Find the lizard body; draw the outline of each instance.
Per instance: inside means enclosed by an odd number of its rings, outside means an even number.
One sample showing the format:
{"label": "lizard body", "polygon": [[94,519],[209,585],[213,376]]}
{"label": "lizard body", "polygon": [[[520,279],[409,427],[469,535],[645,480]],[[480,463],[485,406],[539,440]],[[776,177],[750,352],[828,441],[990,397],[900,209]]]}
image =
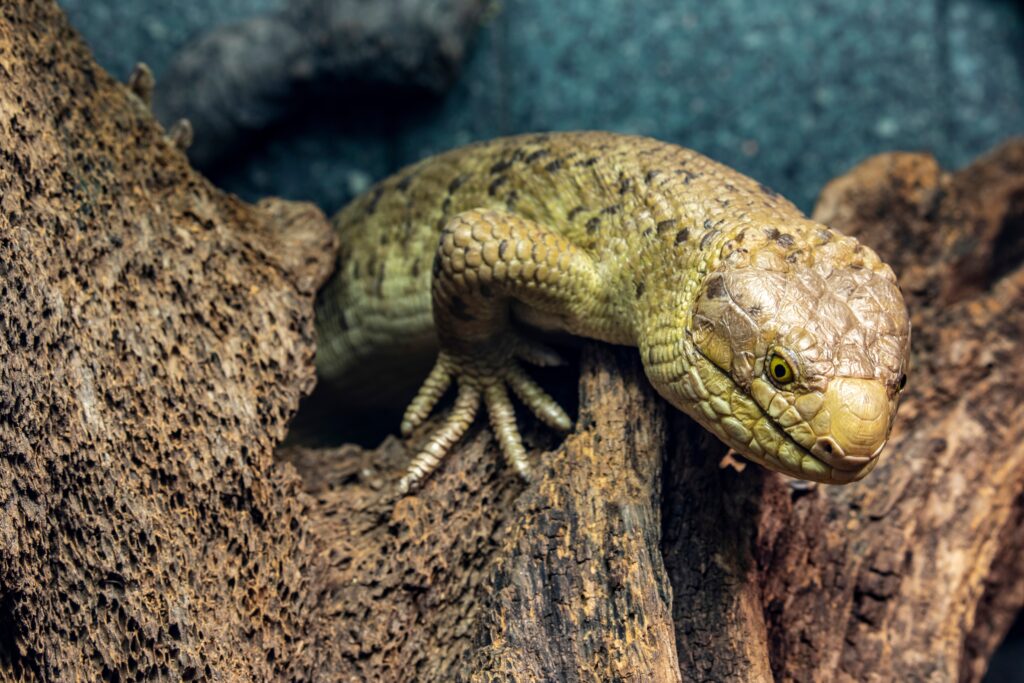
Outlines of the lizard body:
{"label": "lizard body", "polygon": [[334,221],[341,243],[336,273],[318,299],[318,371],[325,380],[358,393],[368,372],[400,359],[437,354],[436,364],[402,420],[404,434],[423,421],[452,381],[459,386],[452,413],[414,459],[401,488],[418,484],[465,432],[483,401],[503,453],[525,477],[531,475],[506,389],[511,388],[544,422],[563,430],[572,426],[567,415],[520,369],[519,360],[545,365],[556,358],[517,332],[525,325],[638,347],[647,376],[663,396],[746,457],[792,476],[835,484],[857,480],[873,469],[891,428],[908,363],[910,329],[906,310],[891,269],[869,248],[805,217],[795,206],[760,183],[693,151],[647,138],[595,132],[524,135],[479,143],[426,159],[381,182],[340,211]]}

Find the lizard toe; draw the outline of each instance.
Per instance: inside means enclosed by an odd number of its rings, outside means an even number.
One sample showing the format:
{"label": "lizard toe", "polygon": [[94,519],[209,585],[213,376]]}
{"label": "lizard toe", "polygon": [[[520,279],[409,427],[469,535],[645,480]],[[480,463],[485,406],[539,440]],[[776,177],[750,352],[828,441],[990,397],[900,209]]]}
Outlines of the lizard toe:
{"label": "lizard toe", "polygon": [[479,389],[469,384],[460,384],[458,394],[452,410],[440,428],[436,429],[410,464],[406,474],[399,482],[398,487],[400,493],[405,494],[424,480],[436,469],[452,447],[465,434],[478,412],[481,397]]}
{"label": "lizard toe", "polygon": [[513,391],[523,402],[539,419],[552,428],[564,432],[569,431],[572,427],[572,420],[568,415],[554,399],[518,366],[512,366],[506,374],[506,380]]}
{"label": "lizard toe", "polygon": [[401,423],[400,430],[403,436],[408,437],[414,429],[423,423],[433,410],[450,385],[453,377],[446,358],[441,354],[430,373],[421,386],[418,392],[406,409]]}
{"label": "lizard toe", "polygon": [[506,459],[519,473],[522,477],[528,481],[532,480],[532,472],[516,422],[513,406],[503,382],[494,382],[485,387],[484,398],[490,422],[501,451]]}

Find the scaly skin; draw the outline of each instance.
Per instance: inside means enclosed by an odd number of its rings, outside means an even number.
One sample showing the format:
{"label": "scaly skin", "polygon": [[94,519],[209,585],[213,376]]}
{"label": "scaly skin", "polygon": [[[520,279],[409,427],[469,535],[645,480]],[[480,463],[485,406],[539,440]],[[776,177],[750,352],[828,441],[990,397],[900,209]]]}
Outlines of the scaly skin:
{"label": "scaly skin", "polygon": [[693,151],[641,137],[585,132],[526,135],[472,145],[427,159],[383,181],[342,210],[334,221],[342,243],[337,272],[319,298],[319,370],[324,379],[358,394],[366,376],[403,357],[437,353],[436,365],[407,411],[401,428],[406,435],[425,419],[453,380],[459,386],[454,409],[417,455],[400,485],[403,492],[422,481],[468,428],[483,400],[502,451],[527,479],[531,472],[516,426],[508,387],[549,426],[568,430],[571,420],[520,368],[519,360],[545,365],[558,359],[518,333],[525,325],[638,347],[647,376],[661,395],[747,458],[792,476],[826,483],[847,483],[864,477],[875,465],[892,425],[908,364],[910,322],[893,273],[870,248],[813,221],[768,188]]}

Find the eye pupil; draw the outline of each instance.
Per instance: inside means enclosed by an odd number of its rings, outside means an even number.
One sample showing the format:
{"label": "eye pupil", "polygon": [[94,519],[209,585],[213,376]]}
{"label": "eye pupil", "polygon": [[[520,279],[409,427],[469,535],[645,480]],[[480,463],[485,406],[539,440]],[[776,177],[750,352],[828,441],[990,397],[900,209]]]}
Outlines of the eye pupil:
{"label": "eye pupil", "polygon": [[899,382],[899,390],[901,391],[905,388],[907,381],[907,376],[904,372],[904,374],[901,374]]}
{"label": "eye pupil", "polygon": [[794,380],[794,374],[789,364],[780,355],[773,355],[769,362],[769,368],[770,378],[778,384],[788,384]]}

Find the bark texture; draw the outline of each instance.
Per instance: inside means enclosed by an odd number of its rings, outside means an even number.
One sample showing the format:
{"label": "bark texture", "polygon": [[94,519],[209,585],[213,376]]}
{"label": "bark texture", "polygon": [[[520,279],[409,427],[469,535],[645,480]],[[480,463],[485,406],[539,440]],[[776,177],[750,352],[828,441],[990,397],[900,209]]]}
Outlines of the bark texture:
{"label": "bark texture", "polygon": [[217,190],[193,170],[136,97],[98,68],[53,2],[3,2],[0,15],[0,499],[0,665],[4,678],[56,680],[237,680],[270,678],[284,663],[303,658],[318,552],[297,476],[273,464],[273,451],[301,397],[313,384],[312,296],[330,268],[334,236],[321,212],[313,206],[270,200],[251,207]]}
{"label": "bark texture", "polygon": [[653,395],[631,350],[588,345],[582,353],[579,418],[575,432],[561,445],[543,430],[527,436],[543,477],[528,488],[501,462],[489,431],[479,425],[418,494],[398,499],[392,490],[410,454],[394,437],[373,450],[287,448],[272,456],[302,395],[312,387],[312,295],[330,267],[333,238],[321,213],[309,206],[269,200],[252,207],[216,190],[194,172],[137,97],[97,68],[52,2],[25,2],[0,7],[0,605],[0,678],[59,680],[610,680],[976,681],[1024,598],[1024,212],[1024,141],[1013,141],[958,173],[943,172],[928,154],[886,154],[869,160],[825,188],[816,217],[876,247],[899,273],[914,320],[914,367],[888,454],[864,483],[838,488],[801,486],[751,465],[740,471],[719,465],[725,448]]}

